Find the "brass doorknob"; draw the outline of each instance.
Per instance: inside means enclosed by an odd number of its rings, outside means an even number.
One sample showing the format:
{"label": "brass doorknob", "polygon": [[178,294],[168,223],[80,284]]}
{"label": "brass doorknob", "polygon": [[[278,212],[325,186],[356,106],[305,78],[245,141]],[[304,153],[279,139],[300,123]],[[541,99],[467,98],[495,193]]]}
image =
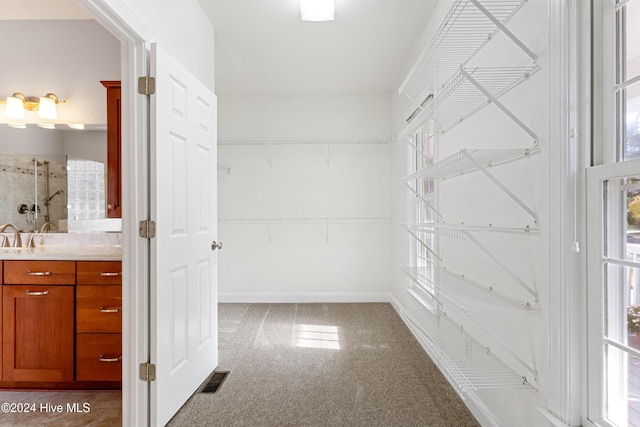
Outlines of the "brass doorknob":
{"label": "brass doorknob", "polygon": [[115,208],[117,207],[113,204],[108,204],[107,206],[109,210],[117,209]]}

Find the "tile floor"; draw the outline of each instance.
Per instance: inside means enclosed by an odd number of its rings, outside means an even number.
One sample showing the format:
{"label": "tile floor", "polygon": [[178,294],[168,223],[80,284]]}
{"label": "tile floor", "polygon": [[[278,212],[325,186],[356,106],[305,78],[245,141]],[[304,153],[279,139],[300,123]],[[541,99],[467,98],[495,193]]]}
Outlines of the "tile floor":
{"label": "tile floor", "polygon": [[66,427],[116,427],[122,424],[121,395],[120,391],[16,391],[0,390],[0,427],[41,427],[45,426]]}

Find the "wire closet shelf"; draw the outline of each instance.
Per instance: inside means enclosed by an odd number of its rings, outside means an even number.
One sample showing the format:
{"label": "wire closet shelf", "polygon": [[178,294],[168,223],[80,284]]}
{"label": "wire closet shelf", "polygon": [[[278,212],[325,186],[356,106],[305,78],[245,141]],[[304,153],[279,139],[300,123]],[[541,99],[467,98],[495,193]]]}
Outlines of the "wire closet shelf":
{"label": "wire closet shelf", "polygon": [[[492,286],[483,285],[471,279],[441,267],[401,267],[411,280],[413,285],[419,288],[422,292],[427,294],[438,302],[441,310],[445,311],[452,311],[464,314],[474,311],[503,311],[527,309],[532,309],[531,304],[508,295],[497,290]],[[437,286],[434,281],[437,274]],[[426,307],[431,311],[431,307]]]}
{"label": "wire closet shelf", "polygon": [[448,380],[457,387],[458,391],[462,397],[466,393],[486,389],[517,388],[535,388],[525,377],[520,375],[492,353],[488,348],[484,346],[446,316],[439,316],[425,322],[419,322],[411,315],[403,311],[399,313],[405,320],[410,329]]}
{"label": "wire closet shelf", "polygon": [[480,170],[480,167],[489,168],[526,157],[540,151],[536,148],[515,148],[513,149],[464,149],[437,162],[427,166],[401,179],[401,182],[405,183],[419,179],[445,179]]}
{"label": "wire closet shelf", "polygon": [[[401,179],[404,184],[416,194],[408,183],[415,180],[434,179],[444,179],[462,175],[474,171],[481,171],[485,176],[517,205],[526,212],[533,222],[519,229],[503,227],[495,227],[491,225],[480,228],[472,225],[471,229],[489,229],[493,231],[521,232],[530,232],[537,229],[538,219],[537,213],[512,191],[499,179],[490,172],[490,168],[515,160],[521,159],[539,151],[537,147],[529,149],[464,149],[440,161],[427,166]],[[469,225],[461,225],[461,228],[469,229]]]}
{"label": "wire closet shelf", "polygon": [[[439,124],[440,132],[444,134],[485,107],[493,103],[511,116],[510,112],[500,104],[497,100],[530,77],[541,68],[535,64],[534,66],[461,68],[442,88],[437,94],[426,103],[421,104],[419,111],[412,117],[410,125],[405,128],[403,135],[411,134],[415,127],[437,112],[437,120]],[[537,144],[537,135],[528,129],[524,129],[533,139],[533,143]],[[518,122],[517,118],[513,117],[514,121]],[[522,122],[517,124],[523,126]]]}
{"label": "wire closet shelf", "polygon": [[427,94],[423,85],[424,82],[437,81],[437,76],[443,76],[445,80],[449,78],[459,69],[465,66],[486,43],[501,30],[516,43],[536,63],[538,57],[522,44],[511,32],[506,29],[505,25],[520,9],[527,0],[488,0],[481,3],[477,0],[456,0],[442,21],[431,40],[426,44],[399,88],[399,94],[403,93],[415,100],[423,100]]}
{"label": "wire closet shelf", "polygon": [[[434,234],[436,233],[440,236],[461,239],[468,239],[496,265],[506,273],[513,281],[516,285],[526,292],[532,297],[533,301],[524,304],[527,308],[531,308],[535,310],[539,309],[539,296],[537,290],[529,284],[498,257],[488,248],[484,245],[470,232],[471,228],[463,229],[442,224],[424,223],[416,224],[404,224],[405,229],[440,262],[439,266],[443,266],[442,260],[425,242],[420,235],[422,233]],[[476,227],[476,231],[480,229]],[[426,289],[420,288],[424,291]]]}

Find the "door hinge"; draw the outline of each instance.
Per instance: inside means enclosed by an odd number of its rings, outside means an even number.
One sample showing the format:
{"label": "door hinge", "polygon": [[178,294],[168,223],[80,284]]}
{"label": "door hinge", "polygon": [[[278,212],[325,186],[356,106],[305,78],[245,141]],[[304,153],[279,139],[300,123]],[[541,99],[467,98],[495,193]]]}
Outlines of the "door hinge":
{"label": "door hinge", "polygon": [[149,382],[155,381],[156,377],[156,368],[155,364],[149,363],[141,363],[139,366],[139,376],[140,380],[144,381]]}
{"label": "door hinge", "polygon": [[156,237],[156,225],[155,221],[151,220],[143,220],[139,222],[139,236],[148,239]]}
{"label": "door hinge", "polygon": [[138,78],[138,94],[149,95],[155,94],[156,88],[156,81],[155,77],[145,76]]}

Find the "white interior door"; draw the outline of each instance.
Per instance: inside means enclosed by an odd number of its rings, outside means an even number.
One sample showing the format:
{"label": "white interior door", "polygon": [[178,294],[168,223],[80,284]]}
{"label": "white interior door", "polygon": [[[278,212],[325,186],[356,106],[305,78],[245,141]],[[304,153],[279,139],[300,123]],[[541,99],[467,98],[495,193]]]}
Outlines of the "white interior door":
{"label": "white interior door", "polygon": [[151,363],[156,364],[156,380],[151,382],[150,399],[151,410],[150,419],[151,425],[165,425],[218,364],[217,315],[217,259],[211,243],[217,238],[217,220],[216,99],[213,93],[161,49],[152,44],[151,57],[151,75],[156,77],[156,92],[151,97],[151,217],[156,223],[156,238],[151,239],[151,258],[150,351]]}

